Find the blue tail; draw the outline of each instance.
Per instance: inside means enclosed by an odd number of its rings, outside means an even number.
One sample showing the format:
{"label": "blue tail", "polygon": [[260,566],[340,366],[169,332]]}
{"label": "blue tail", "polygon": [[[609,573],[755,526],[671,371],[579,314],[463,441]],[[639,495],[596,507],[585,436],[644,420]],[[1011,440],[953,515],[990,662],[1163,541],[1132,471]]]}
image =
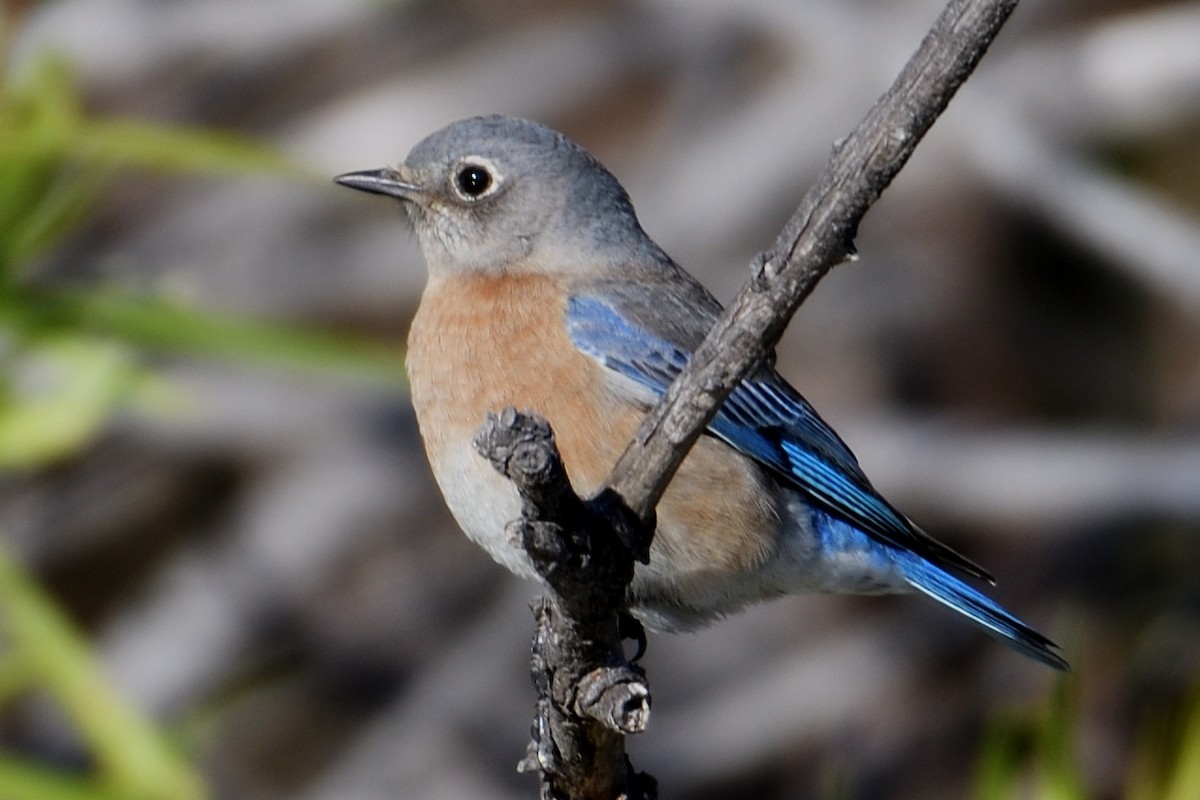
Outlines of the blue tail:
{"label": "blue tail", "polygon": [[1061,671],[1070,671],[1069,663],[1057,652],[1057,645],[1012,615],[995,602],[935,565],[912,553],[894,554],[895,562],[909,584],[927,595],[966,616],[991,636],[1028,657]]}

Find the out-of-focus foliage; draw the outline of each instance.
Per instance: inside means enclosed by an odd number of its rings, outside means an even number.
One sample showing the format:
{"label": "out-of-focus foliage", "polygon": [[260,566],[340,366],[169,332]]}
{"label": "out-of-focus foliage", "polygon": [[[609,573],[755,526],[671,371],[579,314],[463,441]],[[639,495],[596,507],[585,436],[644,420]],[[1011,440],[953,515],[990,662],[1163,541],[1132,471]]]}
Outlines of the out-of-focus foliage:
{"label": "out-of-focus foliage", "polygon": [[107,183],[124,168],[218,175],[273,175],[290,180],[309,179],[274,150],[238,136],[89,117],[80,106],[69,70],[63,62],[47,57],[21,77],[0,73],[0,469],[51,463],[76,452],[94,436],[114,408],[137,397],[147,382],[131,346],[255,360],[306,367],[357,371],[390,380],[401,380],[400,360],[394,350],[359,340],[197,312],[167,299],[124,293],[105,287],[67,288],[40,284],[31,270],[38,256],[70,233],[92,206]]}
{"label": "out-of-focus foliage", "polygon": [[112,691],[83,640],[57,608],[5,552],[0,551],[0,703],[11,702],[26,692],[45,693],[61,710],[87,745],[95,766],[84,775],[75,775],[0,754],[0,796],[8,800],[67,800],[80,797],[96,800],[196,800],[208,796],[197,773],[183,761],[168,740]]}
{"label": "out-of-focus foliage", "polygon": [[1142,745],[1130,772],[1127,795],[1128,800],[1189,800],[1200,796],[1200,687],[1190,700],[1169,712],[1152,716],[1144,725],[1145,733],[1142,739]]}
{"label": "out-of-focus foliage", "polygon": [[975,800],[1015,800],[1022,797],[1031,797],[1040,800],[1087,800],[1083,777],[1074,750],[1075,727],[1078,722],[1075,705],[1076,697],[1071,678],[1059,679],[1051,704],[1036,718],[1030,719],[1015,715],[998,718],[993,724],[983,748],[976,783]]}
{"label": "out-of-focus foliage", "polygon": [[42,337],[26,345],[19,355],[11,355],[5,374],[5,393],[3,411],[0,415],[0,468],[19,468],[48,463],[72,454],[91,439],[114,407],[132,397],[150,378],[135,366],[130,350],[114,342],[66,335],[57,337]]}
{"label": "out-of-focus foliage", "polygon": [[[973,797],[977,800],[1091,800],[1094,796],[1087,788],[1088,781],[1077,754],[1080,725],[1077,685],[1068,678],[1059,682],[1050,704],[1037,715],[1004,714],[995,719],[981,750]],[[1160,709],[1148,712],[1128,776],[1123,800],[1190,800],[1200,796],[1200,703],[1194,699],[1166,714]]]}
{"label": "out-of-focus foliage", "polygon": [[48,56],[18,77],[5,73],[0,82],[0,228],[0,268],[6,275],[31,263],[32,258],[65,236],[94,203],[100,190],[119,168],[230,175],[270,174],[297,179],[305,175],[272,149],[231,134],[157,126],[141,122],[92,118],[81,108],[70,69],[63,61]]}
{"label": "out-of-focus foliage", "polygon": [[[46,57],[20,77],[0,70],[0,470],[31,470],[76,455],[94,439],[114,410],[125,404],[164,398],[164,388],[138,358],[143,349],[255,360],[306,368],[335,369],[399,381],[399,359],[392,349],[361,340],[203,313],[166,299],[125,293],[106,287],[67,287],[40,280],[34,268],[40,257],[70,234],[91,210],[110,181],[130,168],[211,175],[272,175],[284,180],[310,180],[276,151],[239,136],[93,117],[82,109],[69,68],[59,60]],[[0,796],[8,800],[145,800],[189,800],[206,796],[199,776],[180,759],[166,739],[112,691],[78,633],[14,561],[0,548],[0,707],[34,693],[48,697],[69,719],[95,765],[84,774],[70,774],[0,754]]]}

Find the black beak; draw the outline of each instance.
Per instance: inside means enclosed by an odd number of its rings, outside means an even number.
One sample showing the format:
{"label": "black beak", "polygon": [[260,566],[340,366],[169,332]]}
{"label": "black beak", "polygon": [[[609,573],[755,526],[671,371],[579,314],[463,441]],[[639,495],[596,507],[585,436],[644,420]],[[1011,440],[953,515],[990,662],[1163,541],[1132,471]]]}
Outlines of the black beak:
{"label": "black beak", "polygon": [[419,187],[415,184],[402,181],[394,170],[384,169],[345,173],[334,178],[335,183],[365,192],[390,196],[400,199],[412,199],[413,195],[419,191]]}

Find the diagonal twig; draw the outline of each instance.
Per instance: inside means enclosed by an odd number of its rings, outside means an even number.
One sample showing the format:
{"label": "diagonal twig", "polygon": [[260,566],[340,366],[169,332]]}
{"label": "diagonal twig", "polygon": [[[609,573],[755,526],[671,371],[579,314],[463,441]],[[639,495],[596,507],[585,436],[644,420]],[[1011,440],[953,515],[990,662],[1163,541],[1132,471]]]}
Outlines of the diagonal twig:
{"label": "diagonal twig", "polygon": [[610,474],[608,484],[638,516],[648,520],[671,478],[700,433],[738,382],[770,354],[796,310],[831,267],[853,256],[853,240],[862,217],[907,161],[916,146],[981,59],[1018,0],[951,0],[896,80],[849,136],[835,145],[835,154],[770,249],[757,255],[752,265],[753,277],[740,292],[659,403],[646,419]]}

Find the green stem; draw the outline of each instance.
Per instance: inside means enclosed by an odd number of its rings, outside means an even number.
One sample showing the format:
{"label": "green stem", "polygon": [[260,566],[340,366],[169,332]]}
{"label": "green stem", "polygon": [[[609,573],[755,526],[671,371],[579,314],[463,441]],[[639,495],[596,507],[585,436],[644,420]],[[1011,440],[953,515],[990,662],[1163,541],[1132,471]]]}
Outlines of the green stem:
{"label": "green stem", "polygon": [[354,337],[200,312],[157,299],[95,289],[84,292],[0,286],[0,318],[22,331],[81,330],[113,337],[133,345],[154,350],[233,359],[297,368],[309,371],[333,371],[356,374],[404,386],[403,353],[400,347],[381,344]]}
{"label": "green stem", "polygon": [[[200,800],[207,795],[197,774],[187,766],[143,717],[117,696],[90,655],[88,647],[53,603],[5,552],[0,549],[0,606],[13,647],[73,723],[91,750],[99,767],[98,780],[118,796],[172,800]],[[30,780],[39,773],[16,762],[4,763],[18,776]],[[28,794],[29,797],[71,797],[65,790],[62,794]],[[5,782],[0,797],[13,793],[10,783]]]}

